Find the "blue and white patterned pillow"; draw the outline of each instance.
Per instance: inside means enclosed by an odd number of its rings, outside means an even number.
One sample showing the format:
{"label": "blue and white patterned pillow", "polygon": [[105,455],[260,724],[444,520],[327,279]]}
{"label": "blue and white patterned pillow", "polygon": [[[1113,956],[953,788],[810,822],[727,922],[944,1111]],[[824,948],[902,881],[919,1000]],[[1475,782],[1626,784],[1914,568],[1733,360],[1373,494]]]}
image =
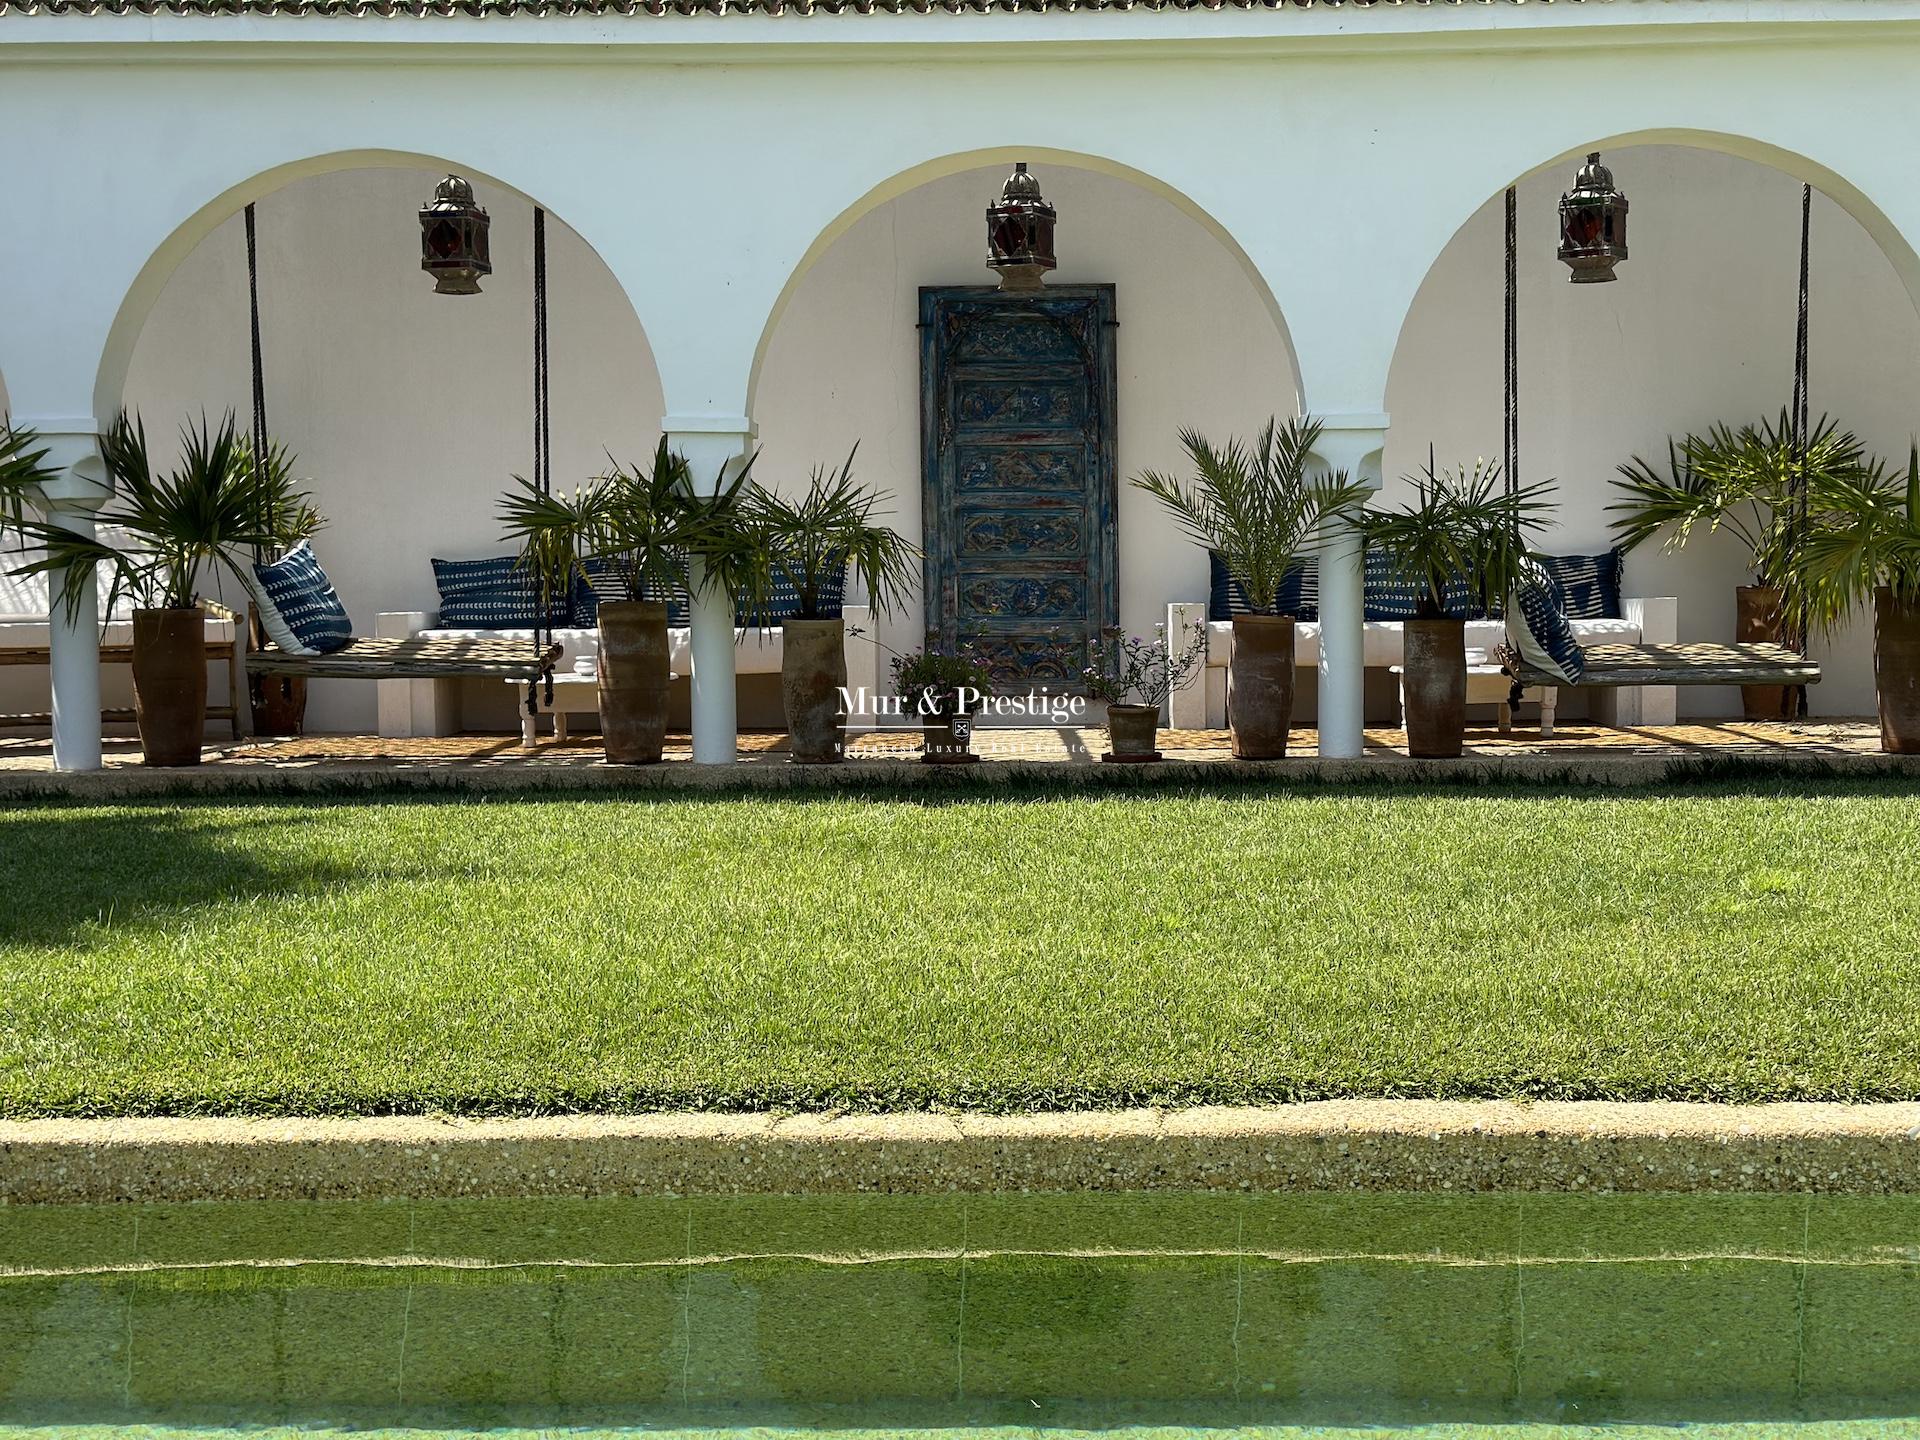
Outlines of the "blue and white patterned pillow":
{"label": "blue and white patterned pillow", "polygon": [[253,566],[247,578],[265,632],[276,647],[286,654],[309,656],[327,654],[346,648],[353,640],[353,626],[329,580],[305,540],[277,561]]}
{"label": "blue and white patterned pillow", "polygon": [[[1276,614],[1291,615],[1298,621],[1315,621],[1318,617],[1318,558],[1308,556],[1295,559],[1284,574],[1276,596]],[[1232,575],[1219,553],[1209,550],[1210,575],[1208,615],[1209,621],[1229,621],[1236,616],[1255,613],[1240,582]]]}
{"label": "blue and white patterned pillow", "polygon": [[554,597],[542,619],[539,579],[512,555],[473,560],[431,559],[439,600],[438,626],[445,628],[514,629],[545,625],[562,626],[569,623],[573,598],[565,594]]}
{"label": "blue and white patterned pillow", "polygon": [[[571,607],[570,625],[579,628],[592,628],[598,624],[598,610],[600,603],[624,601],[627,597],[625,584],[610,559],[590,558],[583,562],[584,580],[577,577]],[[683,562],[681,581],[665,599],[668,606],[668,624],[672,627],[686,627],[689,623],[689,601],[685,583]]]}
{"label": "blue and white patterned pillow", "polygon": [[1558,583],[1565,602],[1565,611],[1570,618],[1589,619],[1617,619],[1622,617],[1622,597],[1621,592],[1624,556],[1618,548],[1601,554],[1556,556],[1542,554],[1537,557],[1545,571]]}
{"label": "blue and white patterned pillow", "polygon": [[1584,675],[1584,656],[1565,613],[1559,585],[1534,556],[1521,561],[1520,572],[1504,617],[1508,641],[1529,667],[1555,676],[1567,685],[1579,684]]}
{"label": "blue and white patterned pillow", "polygon": [[[1403,579],[1394,573],[1389,556],[1384,551],[1368,550],[1365,560],[1363,588],[1364,619],[1368,621],[1402,621],[1416,617],[1426,592],[1422,582]],[[1456,578],[1448,583],[1443,596],[1445,616],[1463,619],[1479,618],[1471,588],[1464,578]]]}
{"label": "blue and white patterned pillow", "polygon": [[[770,628],[800,615],[801,603],[797,579],[782,565],[775,564],[772,576],[772,588],[766,605],[758,617],[747,611],[736,612],[736,625],[741,628]],[[817,597],[820,618],[840,618],[844,608],[845,566],[822,579]]]}

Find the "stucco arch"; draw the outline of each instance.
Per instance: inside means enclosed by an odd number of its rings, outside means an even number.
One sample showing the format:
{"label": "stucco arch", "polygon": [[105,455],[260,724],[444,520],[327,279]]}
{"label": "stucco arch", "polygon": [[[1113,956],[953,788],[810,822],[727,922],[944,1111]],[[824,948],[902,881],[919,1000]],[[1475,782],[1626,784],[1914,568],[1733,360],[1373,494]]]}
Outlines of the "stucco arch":
{"label": "stucco arch", "polygon": [[[448,171],[513,194],[530,205],[546,209],[553,220],[569,226],[596,254],[600,253],[590,237],[568,222],[565,215],[511,180],[458,160],[427,152],[393,149],[359,149],[326,152],[288,161],[254,173],[224,189],[176,225],[147,258],[124,295],[111,323],[98,365],[93,390],[95,414],[105,418],[118,409],[137,342],[165,286],[189,254],[217,228],[247,207],[303,179],[357,169],[428,169]],[[623,285],[622,292],[644,337],[647,330]],[[494,243],[497,249],[503,239],[496,233]]]}
{"label": "stucco arch", "polygon": [[[1563,172],[1569,186],[1584,155],[1594,151],[1605,153],[1635,147],[1662,146],[1701,150],[1748,160],[1809,184],[1857,222],[1883,253],[1899,277],[1911,303],[1920,311],[1920,257],[1906,233],[1868,193],[1838,172],[1804,154],[1749,136],[1687,127],[1647,127],[1575,143],[1482,189],[1466,186],[1460,192],[1473,198],[1443,219],[1444,240],[1428,254],[1412,289],[1406,295],[1395,337],[1395,355],[1412,311],[1441,257],[1488,202],[1507,188],[1547,172]],[[1537,229],[1522,237],[1522,243],[1546,244]],[[1624,191],[1632,202],[1631,176],[1619,176]],[[1714,237],[1706,234],[1700,243],[1712,245]]]}
{"label": "stucco arch", "polygon": [[[1143,170],[1098,154],[1043,146],[996,145],[938,155],[899,171],[860,194],[850,197],[830,222],[819,231],[792,267],[766,318],[756,344],[748,380],[748,414],[752,412],[769,344],[794,296],[817,262],[863,218],[891,201],[931,183],[975,169],[1006,167],[1023,160],[1042,170],[1051,167],[1078,169],[1117,179],[1168,203],[1197,224],[1228,253],[1248,278],[1278,332],[1291,368],[1296,406],[1301,402],[1302,376],[1300,360],[1278,300],[1263,273],[1232,234],[1217,218],[1178,188]],[[984,219],[980,221],[982,252],[981,284],[991,283],[991,273],[984,268]]]}

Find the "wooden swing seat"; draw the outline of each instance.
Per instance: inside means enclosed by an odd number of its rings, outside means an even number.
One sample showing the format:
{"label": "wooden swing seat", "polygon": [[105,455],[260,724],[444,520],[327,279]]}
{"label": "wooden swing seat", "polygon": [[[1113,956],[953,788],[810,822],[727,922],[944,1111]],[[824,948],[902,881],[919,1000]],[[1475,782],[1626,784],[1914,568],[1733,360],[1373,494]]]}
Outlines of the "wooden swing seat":
{"label": "wooden swing seat", "polygon": [[524,639],[477,637],[433,637],[413,636],[398,638],[357,638],[340,651],[316,656],[292,656],[271,646],[247,652],[245,664],[250,672],[316,678],[380,680],[457,678],[471,676],[533,682],[548,677],[562,655],[562,646],[557,642],[536,653]]}
{"label": "wooden swing seat", "polygon": [[1559,689],[1593,687],[1605,689],[1644,686],[1808,685],[1821,681],[1820,665],[1781,645],[1769,643],[1729,644],[1693,643],[1689,644],[1614,644],[1583,647],[1585,670],[1578,687],[1569,687],[1559,678],[1529,666],[1511,646],[1499,646],[1494,653],[1503,670],[1519,687],[1543,689],[1541,735],[1551,737]]}

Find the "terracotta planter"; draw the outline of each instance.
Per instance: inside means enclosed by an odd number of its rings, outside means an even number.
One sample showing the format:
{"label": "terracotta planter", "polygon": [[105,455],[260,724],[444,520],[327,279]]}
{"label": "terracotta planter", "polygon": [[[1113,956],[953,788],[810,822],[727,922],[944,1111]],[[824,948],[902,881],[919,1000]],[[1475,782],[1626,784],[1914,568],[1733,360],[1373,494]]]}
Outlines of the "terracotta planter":
{"label": "terracotta planter", "polygon": [[837,619],[787,619],[783,624],[782,693],[792,764],[836,764],[844,758],[846,714],[842,696],[847,683],[844,621]]}
{"label": "terracotta planter", "polygon": [[1463,754],[1467,676],[1464,639],[1465,621],[1450,618],[1416,619],[1404,621],[1402,695],[1409,756],[1421,758],[1454,758]]}
{"label": "terracotta planter", "polygon": [[1295,683],[1295,630],[1292,616],[1240,615],[1233,619],[1233,648],[1228,677],[1228,717],[1235,758],[1259,760],[1284,757],[1292,723]]}
{"label": "terracotta planter", "polygon": [[1107,723],[1110,740],[1109,760],[1124,762],[1150,762],[1160,759],[1156,744],[1160,713],[1158,706],[1110,704],[1107,709]]}
{"label": "terracotta planter", "polygon": [[649,764],[661,761],[666,730],[669,669],[667,604],[653,601],[603,602],[599,608],[598,694],[604,751],[608,764]]}
{"label": "terracotta planter", "polygon": [[303,734],[307,692],[307,677],[294,675],[264,674],[248,676],[254,735],[261,737],[297,737]]}
{"label": "terracotta planter", "polygon": [[934,764],[972,763],[979,759],[970,749],[974,716],[969,712],[956,715],[923,717],[923,762]]}
{"label": "terracotta planter", "polygon": [[142,609],[133,611],[132,672],[135,692],[137,724],[146,765],[179,766],[200,764],[207,710],[207,674],[203,609]]}
{"label": "terracotta planter", "polygon": [[1901,603],[1884,586],[1875,593],[1875,669],[1883,750],[1890,754],[1920,754],[1920,604]]}
{"label": "terracotta planter", "polygon": [[[1783,638],[1783,621],[1780,592],[1772,587],[1743,586],[1736,588],[1736,643],[1781,643]],[[1790,689],[1782,686],[1749,685],[1741,687],[1744,717],[1749,720],[1777,720],[1787,717]]]}

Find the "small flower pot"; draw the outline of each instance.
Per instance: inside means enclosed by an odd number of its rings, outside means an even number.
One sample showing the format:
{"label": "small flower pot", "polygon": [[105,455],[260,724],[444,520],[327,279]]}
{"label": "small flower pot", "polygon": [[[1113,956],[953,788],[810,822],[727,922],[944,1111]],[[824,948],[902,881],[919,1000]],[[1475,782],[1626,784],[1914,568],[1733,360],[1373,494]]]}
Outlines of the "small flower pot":
{"label": "small flower pot", "polygon": [[1295,683],[1295,624],[1292,616],[1238,615],[1232,621],[1233,649],[1228,678],[1228,715],[1234,758],[1254,760],[1284,757],[1292,724]]}
{"label": "small flower pot", "polygon": [[1898,601],[1889,588],[1881,587],[1875,595],[1875,669],[1883,751],[1896,754],[1920,754],[1920,605]]}
{"label": "small flower pot", "polygon": [[833,764],[843,760],[847,717],[842,698],[847,682],[844,621],[837,619],[788,619],[783,623],[782,682],[783,705],[789,733],[789,760],[797,764]]}
{"label": "small flower pot", "polygon": [[135,694],[136,720],[145,764],[152,766],[199,765],[206,724],[207,676],[204,610],[197,606],[189,609],[136,609],[133,613],[132,671]]}
{"label": "small flower pot", "polygon": [[1155,747],[1159,725],[1159,709],[1155,706],[1110,704],[1107,709],[1107,724],[1110,740],[1110,753],[1104,758],[1117,762],[1153,762],[1161,758]]}
{"label": "small flower pot", "polygon": [[964,764],[980,760],[970,749],[974,717],[970,712],[947,716],[927,716],[922,719],[923,745],[922,762],[932,764]]}
{"label": "small flower pot", "polygon": [[1467,675],[1464,640],[1465,621],[1446,618],[1417,618],[1404,621],[1403,680],[1403,704],[1409,756],[1420,758],[1455,758],[1463,754]]}
{"label": "small flower pot", "polygon": [[667,696],[670,677],[667,604],[653,601],[603,602],[599,608],[598,694],[604,754],[608,764],[652,764],[662,760],[667,720]]}

